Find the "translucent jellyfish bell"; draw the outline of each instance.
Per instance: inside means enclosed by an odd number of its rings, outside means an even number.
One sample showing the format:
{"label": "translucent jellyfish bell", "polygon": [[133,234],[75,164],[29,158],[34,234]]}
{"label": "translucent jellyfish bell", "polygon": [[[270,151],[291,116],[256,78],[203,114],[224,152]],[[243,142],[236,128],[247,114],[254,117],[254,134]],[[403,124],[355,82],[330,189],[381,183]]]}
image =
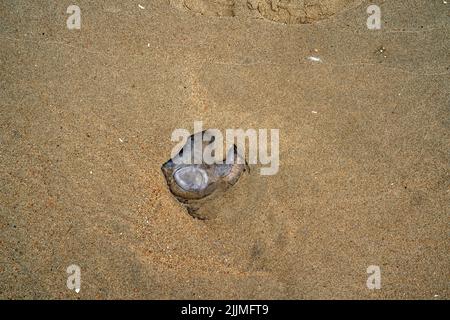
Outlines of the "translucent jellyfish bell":
{"label": "translucent jellyfish bell", "polygon": [[[199,157],[200,163],[196,159],[196,155],[203,156],[207,147],[215,142],[215,136],[208,131],[203,131],[190,136],[181,150],[171,154],[171,158],[162,165],[161,168],[170,191],[181,204],[186,207],[189,214],[196,218],[203,219],[209,219],[215,217],[217,211],[208,203],[214,203],[214,199],[222,197],[223,193],[233,186],[248,168],[244,157],[240,155],[235,144],[229,149],[224,160],[219,160],[223,155],[222,149],[217,153],[212,154],[210,147],[207,151],[212,157],[212,164],[209,158]],[[201,142],[200,147],[195,148],[195,136]]]}
{"label": "translucent jellyfish bell", "polygon": [[198,167],[194,166],[186,166],[180,168],[174,172],[173,176],[177,184],[183,189],[187,191],[201,191],[205,189],[208,184],[208,176],[206,171]]}

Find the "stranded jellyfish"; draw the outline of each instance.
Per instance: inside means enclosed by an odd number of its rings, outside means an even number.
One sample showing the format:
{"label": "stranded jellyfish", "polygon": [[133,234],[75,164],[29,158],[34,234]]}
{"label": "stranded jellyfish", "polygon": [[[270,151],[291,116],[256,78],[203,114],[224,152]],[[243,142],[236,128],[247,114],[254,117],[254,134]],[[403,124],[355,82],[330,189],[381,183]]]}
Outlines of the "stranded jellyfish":
{"label": "stranded jellyfish", "polygon": [[[208,219],[208,213],[201,213],[199,209],[208,200],[218,196],[236,183],[244,172],[249,169],[244,158],[239,154],[235,145],[230,148],[220,161],[216,161],[223,153],[215,154],[216,149],[211,147],[215,139],[214,135],[207,130],[190,136],[187,140],[185,144],[175,156],[163,164],[161,168],[167,182],[169,189],[176,199],[186,207],[188,212],[194,217],[201,219]],[[203,157],[205,148],[209,148],[211,156],[216,160],[207,160]]]}

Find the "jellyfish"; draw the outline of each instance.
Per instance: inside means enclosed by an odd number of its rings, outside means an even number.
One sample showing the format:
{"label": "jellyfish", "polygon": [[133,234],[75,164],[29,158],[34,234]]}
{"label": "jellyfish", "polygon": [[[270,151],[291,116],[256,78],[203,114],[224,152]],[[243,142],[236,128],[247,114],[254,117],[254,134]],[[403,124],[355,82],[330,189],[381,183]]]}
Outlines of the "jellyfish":
{"label": "jellyfish", "polygon": [[[199,210],[204,203],[226,192],[229,188],[235,185],[244,172],[249,171],[249,168],[244,158],[238,151],[236,144],[229,148],[224,158],[220,161],[209,164],[202,159],[201,163],[194,162],[195,152],[202,152],[209,145],[214,142],[214,136],[206,130],[192,135],[187,139],[186,143],[176,155],[162,165],[161,169],[163,173],[170,191],[179,202],[186,208],[188,213],[192,216],[199,219],[206,219],[210,216],[207,212],[203,213]],[[196,135],[200,135],[199,141],[202,141],[201,150],[195,150],[194,143]]]}

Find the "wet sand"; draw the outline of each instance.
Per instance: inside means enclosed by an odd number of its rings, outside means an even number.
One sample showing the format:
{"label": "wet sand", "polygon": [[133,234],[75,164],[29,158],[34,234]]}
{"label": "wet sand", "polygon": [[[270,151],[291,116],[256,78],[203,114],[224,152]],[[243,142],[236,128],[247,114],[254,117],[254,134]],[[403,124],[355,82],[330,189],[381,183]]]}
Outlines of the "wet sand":
{"label": "wet sand", "polygon": [[[383,29],[373,32],[366,27],[368,1],[356,1],[333,16],[310,24],[285,24],[253,17],[201,15],[180,9],[167,1],[100,1],[77,1],[81,9],[81,30],[66,29],[68,1],[2,1],[0,11],[0,299],[276,299],[449,299],[449,201],[450,5],[439,1],[380,1]],[[218,218],[206,221],[194,220],[168,191],[160,167],[169,157],[174,144],[169,139],[174,128],[185,128],[192,132],[194,120],[202,120],[205,128],[280,128],[280,171],[274,176],[260,176],[257,168],[214,204]],[[66,288],[67,267],[73,263],[81,267],[81,290],[78,294]],[[369,290],[366,286],[368,265],[381,266],[381,290]],[[321,57],[322,63],[308,60],[309,56]]]}

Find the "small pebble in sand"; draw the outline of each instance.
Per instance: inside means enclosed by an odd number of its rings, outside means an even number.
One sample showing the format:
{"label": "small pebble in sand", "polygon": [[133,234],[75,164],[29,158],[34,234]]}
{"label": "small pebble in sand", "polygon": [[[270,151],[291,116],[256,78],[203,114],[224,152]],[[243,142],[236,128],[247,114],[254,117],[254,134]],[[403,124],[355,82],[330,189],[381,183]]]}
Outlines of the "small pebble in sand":
{"label": "small pebble in sand", "polygon": [[317,114],[319,112],[315,111],[312,111],[313,114]]}
{"label": "small pebble in sand", "polygon": [[307,59],[314,62],[320,62],[320,63],[322,62],[321,58],[313,56],[309,56]]}
{"label": "small pebble in sand", "polygon": [[138,7],[141,9],[145,9],[145,7],[139,4],[138,3]]}
{"label": "small pebble in sand", "polygon": [[386,52],[386,48],[383,46],[382,46],[377,49],[377,53],[382,54],[385,59],[387,57],[385,53]]}
{"label": "small pebble in sand", "polygon": [[119,138],[119,141],[122,143],[125,141],[121,138]]}
{"label": "small pebble in sand", "polygon": [[387,58],[387,56],[385,52],[386,52],[386,48],[384,46],[380,46],[376,51],[376,53],[381,55],[384,57],[382,58]]}

